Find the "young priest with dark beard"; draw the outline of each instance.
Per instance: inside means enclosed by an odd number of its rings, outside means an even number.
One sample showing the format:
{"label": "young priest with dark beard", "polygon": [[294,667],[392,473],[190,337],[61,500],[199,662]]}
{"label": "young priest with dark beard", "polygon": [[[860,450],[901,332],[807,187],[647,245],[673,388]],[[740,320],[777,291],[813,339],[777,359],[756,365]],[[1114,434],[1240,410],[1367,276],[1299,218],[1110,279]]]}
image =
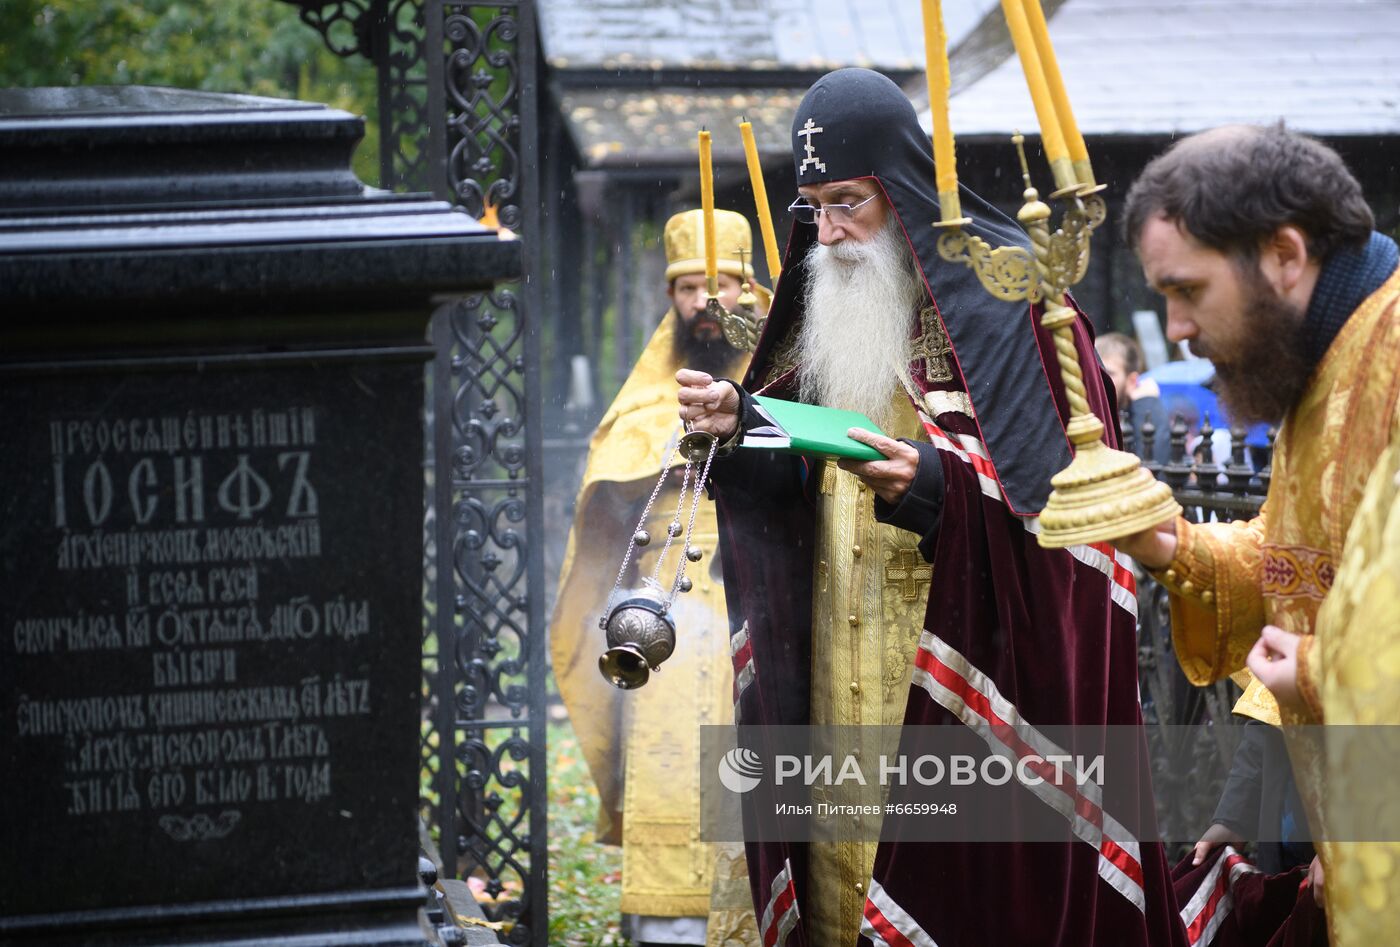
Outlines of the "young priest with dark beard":
{"label": "young priest with dark beard", "polygon": [[[1367,484],[1383,459],[1400,439],[1400,250],[1391,238],[1375,231],[1372,211],[1341,157],[1327,145],[1279,126],[1225,126],[1182,139],[1148,165],[1128,194],[1124,227],[1149,283],[1166,299],[1167,335],[1214,362],[1219,396],[1233,419],[1279,424],[1267,503],[1249,523],[1189,523],[1181,518],[1117,543],[1156,575],[1171,593],[1173,642],[1182,668],[1193,684],[1204,685],[1247,667],[1255,676],[1236,710],[1274,724],[1400,724],[1400,689],[1386,663],[1400,639],[1394,620],[1382,618],[1329,628],[1322,617],[1350,601],[1330,594],[1342,572],[1344,543],[1367,493],[1388,483]],[[1400,896],[1400,872],[1394,871],[1397,847],[1335,841],[1322,845],[1312,873],[1313,891],[1325,891],[1332,944],[1371,944],[1394,940],[1394,900]],[[1375,811],[1360,799],[1393,790],[1355,765],[1325,765],[1314,742],[1289,739],[1290,756],[1311,824],[1323,832]],[[1339,827],[1337,838],[1361,838]]]}

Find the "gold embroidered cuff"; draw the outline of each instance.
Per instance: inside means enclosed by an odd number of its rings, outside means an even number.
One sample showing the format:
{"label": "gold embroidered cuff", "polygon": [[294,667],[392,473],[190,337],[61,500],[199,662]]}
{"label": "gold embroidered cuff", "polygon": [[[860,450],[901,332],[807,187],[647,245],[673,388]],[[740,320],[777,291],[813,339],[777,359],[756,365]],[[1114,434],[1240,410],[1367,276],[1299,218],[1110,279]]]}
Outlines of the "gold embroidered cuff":
{"label": "gold embroidered cuff", "polygon": [[1175,527],[1177,545],[1174,557],[1167,567],[1157,570],[1149,570],[1150,574],[1172,594],[1181,596],[1209,609],[1215,607],[1215,566],[1213,553],[1209,546],[1185,518],[1178,518]]}
{"label": "gold embroidered cuff", "polygon": [[1303,699],[1313,720],[1320,724],[1325,722],[1322,702],[1315,670],[1311,667],[1312,651],[1316,639],[1314,635],[1303,635],[1299,641],[1296,653],[1296,679],[1299,692]]}

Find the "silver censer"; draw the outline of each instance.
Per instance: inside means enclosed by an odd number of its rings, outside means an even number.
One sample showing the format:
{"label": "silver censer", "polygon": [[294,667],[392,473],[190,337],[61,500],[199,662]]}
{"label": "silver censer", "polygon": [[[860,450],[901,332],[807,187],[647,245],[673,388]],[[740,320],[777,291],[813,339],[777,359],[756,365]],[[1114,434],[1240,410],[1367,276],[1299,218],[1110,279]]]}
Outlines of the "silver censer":
{"label": "silver censer", "polygon": [[[606,636],[607,650],[599,659],[599,670],[608,682],[621,689],[636,689],[646,684],[652,674],[674,651],[676,644],[676,625],[670,609],[676,595],[691,590],[691,580],[684,575],[687,563],[700,561],[704,553],[689,542],[701,496],[701,485],[706,481],[718,442],[710,433],[691,431],[680,438],[665,464],[642,514],[625,555],[603,617],[599,623]],[[685,462],[675,515],[666,532],[663,548],[651,576],[643,579],[641,588],[622,595],[622,584],[635,549],[648,545],[652,538],[645,526],[677,453]],[[682,549],[669,590],[663,586],[660,576],[671,546],[680,537]],[[681,519],[688,498],[690,502],[688,521],[683,528]]]}

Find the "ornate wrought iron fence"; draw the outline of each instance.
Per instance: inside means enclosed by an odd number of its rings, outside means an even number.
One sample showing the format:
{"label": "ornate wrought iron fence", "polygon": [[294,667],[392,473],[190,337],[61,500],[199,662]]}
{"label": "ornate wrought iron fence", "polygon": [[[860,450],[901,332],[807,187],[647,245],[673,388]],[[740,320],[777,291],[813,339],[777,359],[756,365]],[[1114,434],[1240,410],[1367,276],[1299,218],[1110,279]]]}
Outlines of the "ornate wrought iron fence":
{"label": "ornate wrought iron fence", "polygon": [[[544,647],[539,332],[532,321],[541,311],[538,280],[451,302],[437,314],[434,431],[438,520],[436,730],[439,746],[436,819],[446,871],[479,877],[492,901],[483,906],[491,920],[512,920],[508,944],[544,944],[546,936],[545,651]],[[426,167],[433,190],[479,217],[492,207],[500,223],[525,239],[527,274],[539,273],[536,46],[534,10],[530,0],[481,4],[426,0],[422,7],[427,66],[428,145]]]}
{"label": "ornate wrought iron fence", "polygon": [[[438,832],[445,875],[478,878],[491,900],[482,905],[490,919],[511,921],[506,943],[544,945],[546,938],[545,666],[539,351],[540,286],[528,280],[443,304],[434,315],[432,332],[437,354],[429,374],[425,517],[424,721],[421,746],[425,820]],[[290,0],[337,55],[369,57],[378,69],[381,186],[397,190],[430,191],[479,217],[492,207],[499,222],[523,239],[527,274],[540,273],[536,32],[533,0],[474,3],[443,0]]]}

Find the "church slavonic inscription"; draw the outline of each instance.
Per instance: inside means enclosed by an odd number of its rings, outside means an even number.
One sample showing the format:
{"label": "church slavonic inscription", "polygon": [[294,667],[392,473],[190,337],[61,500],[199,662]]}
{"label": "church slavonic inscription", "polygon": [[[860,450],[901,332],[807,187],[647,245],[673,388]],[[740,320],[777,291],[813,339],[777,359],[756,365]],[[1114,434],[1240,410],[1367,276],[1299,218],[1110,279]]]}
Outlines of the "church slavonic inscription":
{"label": "church slavonic inscription", "polygon": [[[210,841],[235,835],[260,805],[319,805],[336,794],[338,762],[355,749],[336,738],[345,721],[374,714],[377,694],[369,672],[301,673],[377,631],[374,603],[347,587],[332,594],[318,577],[328,551],[322,531],[329,473],[318,433],[321,408],[312,404],[230,411],[112,417],[58,416],[44,420],[48,508],[29,537],[49,594],[30,596],[11,618],[0,657],[19,671],[11,734],[21,756],[57,763],[30,778],[48,780],[70,819],[142,812],[176,841]],[[25,671],[75,658],[115,660],[110,693],[98,677],[70,694],[37,692]]]}
{"label": "church slavonic inscription", "polygon": [[[422,625],[422,361],[417,354],[364,352],[354,355],[218,361],[162,357],[121,363],[0,364],[0,774],[22,773],[21,779],[0,779],[0,835],[12,857],[0,860],[0,941],[9,917],[281,896],[413,883]],[[72,886],[70,866],[53,851],[81,851],[98,884]]]}

